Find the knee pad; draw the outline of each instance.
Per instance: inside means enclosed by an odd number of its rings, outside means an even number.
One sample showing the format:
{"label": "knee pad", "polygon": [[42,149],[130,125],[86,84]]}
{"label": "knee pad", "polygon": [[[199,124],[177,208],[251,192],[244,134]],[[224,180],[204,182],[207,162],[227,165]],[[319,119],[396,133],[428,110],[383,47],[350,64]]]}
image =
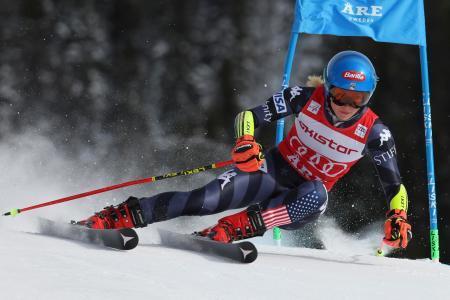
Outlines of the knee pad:
{"label": "knee pad", "polygon": [[312,181],[308,181],[299,186],[297,190],[297,197],[290,202],[290,206],[294,206],[299,210],[304,212],[305,216],[310,214],[317,213],[323,213],[325,210],[327,205],[328,195],[327,191],[323,183],[317,180]]}
{"label": "knee pad", "polygon": [[319,210],[321,215],[322,214],[325,212],[328,202],[328,192],[325,187],[323,183],[319,181],[315,180],[316,181],[311,181],[314,183],[315,191],[315,197],[316,195],[319,203],[320,203],[320,207],[318,208],[318,212]]}

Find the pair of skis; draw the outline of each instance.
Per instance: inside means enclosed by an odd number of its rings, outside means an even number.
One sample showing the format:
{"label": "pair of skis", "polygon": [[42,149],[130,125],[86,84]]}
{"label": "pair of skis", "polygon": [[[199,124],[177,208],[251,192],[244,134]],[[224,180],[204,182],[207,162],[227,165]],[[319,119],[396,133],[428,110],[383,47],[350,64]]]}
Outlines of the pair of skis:
{"label": "pair of skis", "polygon": [[[78,225],[68,224],[63,224],[46,219],[41,219],[40,223],[41,229],[41,233],[62,238],[80,241],[86,243],[98,245],[121,250],[130,250],[138,246],[139,238],[135,230],[130,228],[118,229],[97,230]],[[183,250],[195,251],[200,253],[224,258],[243,263],[250,263],[256,260],[258,253],[256,248],[252,243],[247,241],[228,244],[216,242],[207,238],[194,235],[176,233],[170,231],[159,229],[162,245]]]}

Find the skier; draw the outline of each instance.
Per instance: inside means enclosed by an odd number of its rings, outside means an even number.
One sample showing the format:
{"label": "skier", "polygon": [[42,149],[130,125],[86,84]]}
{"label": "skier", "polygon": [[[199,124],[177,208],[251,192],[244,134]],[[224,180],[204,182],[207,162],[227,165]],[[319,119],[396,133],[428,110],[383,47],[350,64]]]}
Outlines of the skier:
{"label": "skier", "polygon": [[[405,187],[401,181],[396,159],[396,150],[393,137],[389,129],[368,106],[378,80],[374,67],[366,56],[356,51],[344,51],[335,55],[324,68],[323,81],[318,77],[314,79],[316,86],[287,88],[275,94],[262,105],[238,114],[235,120],[236,144],[231,153],[236,166],[205,186],[189,192],[168,192],[145,198],[132,197],[115,207],[111,206],[83,221],[85,225],[95,229],[133,227],[144,227],[152,223],[189,215],[203,216],[218,213],[230,209],[247,208],[241,212],[221,218],[217,224],[197,234],[225,243],[262,235],[268,230],[276,226],[288,230],[296,229],[320,216],[327,209],[328,193],[336,182],[346,174],[355,163],[365,155],[369,156],[373,161],[386,196],[388,209],[384,226],[385,233],[384,242],[393,247],[406,248],[411,235],[411,227],[407,220],[408,198]],[[285,139],[276,147],[264,152],[254,137],[254,130],[292,114],[296,114],[295,122]]]}

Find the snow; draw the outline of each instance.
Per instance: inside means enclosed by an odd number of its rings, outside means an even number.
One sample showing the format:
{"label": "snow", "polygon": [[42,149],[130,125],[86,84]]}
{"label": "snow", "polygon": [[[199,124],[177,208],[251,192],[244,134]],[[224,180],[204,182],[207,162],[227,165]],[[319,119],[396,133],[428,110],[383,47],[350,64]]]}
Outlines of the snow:
{"label": "snow", "polygon": [[[218,215],[203,217],[184,217],[138,229],[141,242],[137,248],[128,252],[112,250],[68,240],[38,234],[37,218],[43,217],[66,222],[72,219],[79,220],[109,204],[117,204],[131,194],[139,195],[138,191],[134,189],[110,193],[24,213],[16,217],[0,217],[0,279],[0,299],[198,299],[376,299],[391,297],[413,299],[450,299],[450,267],[426,260],[410,260],[375,257],[373,254],[381,239],[382,223],[374,224],[360,232],[357,236],[344,233],[332,219],[322,217],[314,235],[321,240],[328,250],[319,250],[270,246],[270,234],[253,240],[261,253],[253,264],[244,265],[181,250],[171,249],[158,245],[157,226],[184,233],[204,228],[213,224],[224,214],[234,213],[230,211]],[[29,134],[24,136],[11,137],[8,142],[0,145],[0,164],[5,171],[0,176],[0,188],[2,192],[0,203],[0,212],[31,205],[111,184],[108,180],[108,170],[86,167],[78,161],[68,160],[60,154],[50,141]],[[174,180],[149,187],[143,187],[142,195],[170,189]],[[283,231],[283,244],[287,246],[298,244],[298,236]],[[193,187],[202,184],[199,174]],[[300,234],[309,233],[309,228],[305,228]],[[135,171],[129,174],[139,174]]]}
{"label": "snow", "polygon": [[[137,248],[128,252],[113,250],[35,233],[34,225],[23,226],[21,231],[10,229],[3,221],[0,225],[1,244],[0,249],[2,260],[0,287],[2,299],[276,299],[377,299],[394,296],[409,299],[450,299],[450,290],[447,285],[450,280],[450,267],[427,260],[411,260],[377,257],[372,255],[324,250],[257,245],[261,254],[253,264],[244,265],[196,253],[168,248],[158,245],[157,240],[150,237],[155,231],[147,229],[139,229],[142,242]],[[257,244],[259,239],[253,239]]]}

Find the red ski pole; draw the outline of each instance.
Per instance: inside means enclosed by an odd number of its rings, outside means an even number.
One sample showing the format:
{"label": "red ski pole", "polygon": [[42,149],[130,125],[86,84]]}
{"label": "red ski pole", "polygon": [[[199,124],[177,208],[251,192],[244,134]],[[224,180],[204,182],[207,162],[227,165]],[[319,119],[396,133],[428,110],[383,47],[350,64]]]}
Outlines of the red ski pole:
{"label": "red ski pole", "polygon": [[208,165],[200,167],[182,171],[177,172],[173,172],[162,175],[145,178],[126,182],[90,191],[66,197],[47,202],[42,203],[35,205],[23,208],[17,209],[13,209],[10,211],[3,214],[3,216],[15,216],[20,213],[31,210],[39,208],[73,200],[117,189],[129,186],[152,182],[184,175],[196,174],[207,170],[214,169],[222,168],[233,164],[233,160],[227,160],[229,161],[218,162]]}

